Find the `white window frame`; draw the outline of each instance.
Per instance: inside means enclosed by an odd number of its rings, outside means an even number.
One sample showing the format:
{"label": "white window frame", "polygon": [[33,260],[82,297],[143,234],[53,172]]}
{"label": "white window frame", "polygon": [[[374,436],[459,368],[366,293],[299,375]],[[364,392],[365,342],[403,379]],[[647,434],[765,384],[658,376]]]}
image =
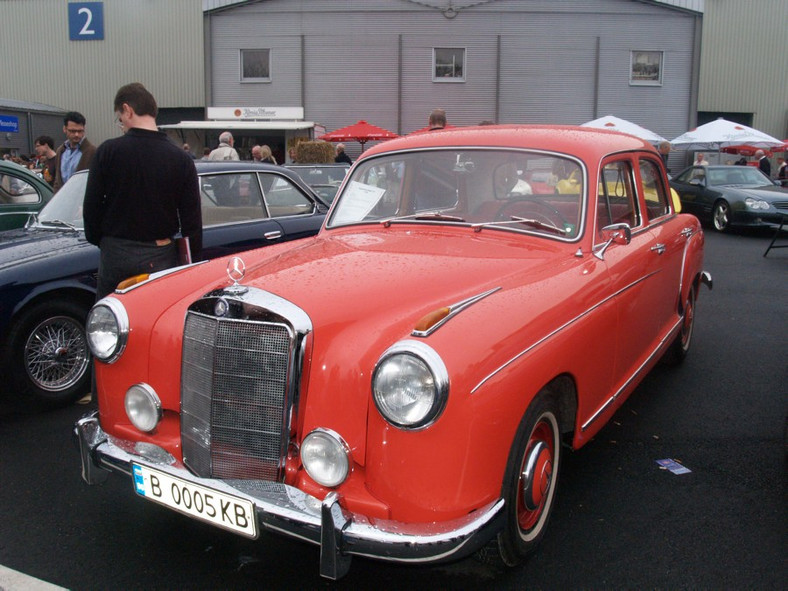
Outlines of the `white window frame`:
{"label": "white window frame", "polygon": [[[664,51],[631,50],[630,53],[630,67],[629,84],[632,86],[663,86],[663,75],[665,63],[664,58]],[[641,75],[635,72],[636,65],[643,62],[650,63],[656,62],[657,70],[656,74]]]}
{"label": "white window frame", "polygon": [[[442,83],[463,83],[466,81],[467,71],[467,48],[463,47],[434,47],[432,53],[432,81]],[[437,60],[437,52],[441,50],[461,51],[462,53],[461,76],[451,76],[447,77],[443,76],[437,76],[437,69],[438,65]],[[456,68],[456,63],[454,67]]]}
{"label": "white window frame", "polygon": [[[239,75],[241,83],[271,83],[271,48],[256,48],[254,49],[239,49]],[[268,76],[252,77],[248,77],[244,76],[244,57],[247,52],[250,54],[253,52],[267,52],[268,62]]]}

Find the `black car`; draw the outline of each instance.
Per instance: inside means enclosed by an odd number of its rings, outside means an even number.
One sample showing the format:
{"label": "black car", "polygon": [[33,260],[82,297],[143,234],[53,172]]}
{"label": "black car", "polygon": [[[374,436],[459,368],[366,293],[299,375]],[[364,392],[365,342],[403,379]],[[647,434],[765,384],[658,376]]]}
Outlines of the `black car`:
{"label": "black car", "polygon": [[783,216],[788,217],[788,188],[777,186],[757,168],[748,166],[726,165],[689,166],[670,181],[670,185],[678,194],[684,212],[693,214],[703,221],[709,222],[718,231],[724,232],[735,226],[759,226],[779,224]]}
{"label": "black car", "polygon": [[336,163],[334,164],[290,164],[286,165],[287,168],[296,172],[302,179],[306,183],[322,198],[329,203],[332,203],[342,182],[351,166],[346,163]]}
{"label": "black car", "polygon": [[[25,228],[0,232],[0,350],[5,373],[11,381],[11,391],[27,395],[31,401],[51,406],[72,402],[88,391],[90,358],[84,332],[84,320],[95,299],[99,249],[87,242],[83,231],[82,208],[88,172],[77,172]],[[203,223],[203,248],[200,259],[215,258],[250,249],[316,235],[329,206],[294,173],[282,167],[244,162],[196,162],[200,180]]]}

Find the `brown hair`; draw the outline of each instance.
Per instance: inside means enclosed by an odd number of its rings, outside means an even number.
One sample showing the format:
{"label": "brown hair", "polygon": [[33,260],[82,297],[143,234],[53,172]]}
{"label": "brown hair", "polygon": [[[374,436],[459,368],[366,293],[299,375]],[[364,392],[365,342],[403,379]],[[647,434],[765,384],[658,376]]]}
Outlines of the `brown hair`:
{"label": "brown hair", "polygon": [[114,108],[115,112],[120,112],[124,103],[129,105],[137,115],[148,115],[156,118],[158,110],[155,98],[141,83],[135,82],[123,86],[117,92],[114,101]]}

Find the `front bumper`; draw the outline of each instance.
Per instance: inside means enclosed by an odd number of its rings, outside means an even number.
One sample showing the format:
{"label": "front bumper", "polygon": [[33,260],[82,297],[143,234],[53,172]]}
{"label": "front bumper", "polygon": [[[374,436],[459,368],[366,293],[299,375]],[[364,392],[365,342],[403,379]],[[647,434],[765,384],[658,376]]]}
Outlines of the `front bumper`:
{"label": "front bumper", "polygon": [[131,463],[146,465],[189,482],[241,497],[253,503],[260,528],[320,545],[320,575],[335,580],[345,575],[349,569],[352,555],[403,563],[433,563],[449,561],[470,555],[489,541],[502,526],[504,500],[500,499],[465,516],[451,521],[414,524],[369,518],[348,512],[343,506],[341,496],[332,492],[322,501],[284,483],[237,480],[228,481],[199,478],[180,465],[168,460],[169,454],[161,450],[161,459],[157,459],[155,451],[149,446],[143,452],[145,456],[137,455],[135,443],[110,437],[101,428],[96,410],[76,422],[74,433],[79,445],[82,465],[82,477],[89,485],[103,482],[111,471],[118,471],[132,477]]}

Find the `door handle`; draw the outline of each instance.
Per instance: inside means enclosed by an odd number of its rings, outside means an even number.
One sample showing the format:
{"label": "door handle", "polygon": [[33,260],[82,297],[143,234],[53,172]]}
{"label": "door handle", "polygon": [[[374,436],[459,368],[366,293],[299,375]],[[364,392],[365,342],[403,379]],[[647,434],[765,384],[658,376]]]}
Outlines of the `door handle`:
{"label": "door handle", "polygon": [[657,253],[657,254],[661,255],[665,252],[666,248],[664,244],[659,243],[653,246],[652,246],[650,250]]}
{"label": "door handle", "polygon": [[694,233],[693,229],[689,227],[684,227],[680,232],[680,234],[687,238],[691,237]]}
{"label": "door handle", "polygon": [[264,236],[266,240],[276,240],[282,237],[282,231],[276,230],[276,231],[265,232]]}

